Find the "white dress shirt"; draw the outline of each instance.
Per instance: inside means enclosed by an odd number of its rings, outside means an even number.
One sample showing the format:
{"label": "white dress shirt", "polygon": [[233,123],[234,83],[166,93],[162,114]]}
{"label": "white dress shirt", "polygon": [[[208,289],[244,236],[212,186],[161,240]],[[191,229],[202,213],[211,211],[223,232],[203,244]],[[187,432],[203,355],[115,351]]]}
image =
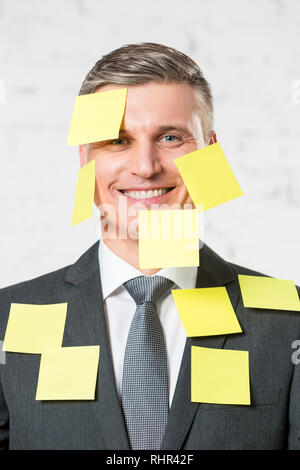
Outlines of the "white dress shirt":
{"label": "white dress shirt", "polygon": [[[123,285],[126,281],[144,274],[113,253],[100,239],[99,248],[99,262],[107,329],[112,357],[114,372],[118,394],[121,400],[123,363],[128,333],[136,308],[136,304]],[[186,334],[179,316],[172,294],[168,294],[158,306],[158,311],[164,334],[167,352],[169,385],[169,406],[171,406],[186,341]],[[154,275],[159,275],[171,280],[180,288],[187,289],[196,287],[197,267],[182,267],[178,268],[163,268]]]}

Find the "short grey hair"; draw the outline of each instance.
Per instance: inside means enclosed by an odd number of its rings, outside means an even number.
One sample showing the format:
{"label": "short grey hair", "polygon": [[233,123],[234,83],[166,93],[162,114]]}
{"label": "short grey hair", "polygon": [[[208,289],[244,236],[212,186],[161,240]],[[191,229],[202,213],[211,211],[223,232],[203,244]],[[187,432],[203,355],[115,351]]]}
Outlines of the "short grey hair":
{"label": "short grey hair", "polygon": [[190,84],[198,91],[199,103],[199,110],[204,138],[207,143],[213,131],[213,101],[210,87],[198,65],[189,57],[185,54],[173,48],[161,44],[149,42],[136,44],[127,44],[103,56],[94,66],[86,76],[79,91],[79,95],[94,93],[100,87],[109,84],[114,84],[126,86],[144,84],[151,82],[166,83],[173,83],[184,82]]}

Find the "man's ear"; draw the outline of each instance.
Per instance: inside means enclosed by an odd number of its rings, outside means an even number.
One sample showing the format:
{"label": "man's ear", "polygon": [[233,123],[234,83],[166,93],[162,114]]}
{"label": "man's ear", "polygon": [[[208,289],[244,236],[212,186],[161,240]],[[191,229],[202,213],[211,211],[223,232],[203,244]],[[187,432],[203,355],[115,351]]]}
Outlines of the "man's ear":
{"label": "man's ear", "polygon": [[80,162],[81,167],[85,166],[88,161],[88,148],[89,148],[87,144],[83,144],[85,145],[79,145],[78,150],[79,150]]}
{"label": "man's ear", "polygon": [[213,131],[210,137],[209,141],[209,145],[211,145],[215,143],[217,143],[217,138],[216,133],[217,132]]}

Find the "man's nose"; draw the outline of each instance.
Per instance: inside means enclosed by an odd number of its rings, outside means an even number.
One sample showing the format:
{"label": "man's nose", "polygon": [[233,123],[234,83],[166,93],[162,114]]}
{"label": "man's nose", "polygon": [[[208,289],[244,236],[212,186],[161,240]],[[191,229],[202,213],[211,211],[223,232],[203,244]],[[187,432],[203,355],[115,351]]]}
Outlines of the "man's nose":
{"label": "man's nose", "polygon": [[149,179],[156,174],[160,173],[162,169],[160,160],[158,150],[155,145],[150,142],[144,142],[137,147],[136,147],[130,163],[131,167],[130,169],[132,174],[135,174],[145,179]]}

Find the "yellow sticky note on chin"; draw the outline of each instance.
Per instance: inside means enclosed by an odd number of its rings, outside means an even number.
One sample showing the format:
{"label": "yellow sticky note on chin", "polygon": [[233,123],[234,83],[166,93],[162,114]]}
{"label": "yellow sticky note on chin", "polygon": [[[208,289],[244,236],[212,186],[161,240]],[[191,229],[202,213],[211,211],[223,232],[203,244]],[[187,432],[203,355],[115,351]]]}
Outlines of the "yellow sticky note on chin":
{"label": "yellow sticky note on chin", "polygon": [[76,188],[75,197],[72,220],[72,224],[73,226],[79,223],[92,217],[93,215],[93,209],[95,186],[95,161],[93,160],[87,164],[79,170],[78,174],[78,178]]}
{"label": "yellow sticky note on chin", "polygon": [[65,324],[67,311],[67,303],[39,305],[12,303],[11,306],[3,346],[3,351],[14,352],[40,354],[47,348],[52,347],[60,347],[62,343]]}
{"label": "yellow sticky note on chin", "polygon": [[192,346],[191,357],[191,401],[207,403],[224,404],[250,405],[249,357],[248,351],[216,349]]}
{"label": "yellow sticky note on chin", "polygon": [[211,288],[179,289],[172,290],[173,297],[182,322],[188,337],[227,334],[243,332],[242,331],[225,287],[215,287]]}
{"label": "yellow sticky note on chin", "polygon": [[127,88],[124,88],[102,92],[98,92],[85,95],[77,96],[75,101],[73,113],[68,136],[68,146],[85,144],[118,138],[120,128],[124,114],[127,92]]}
{"label": "yellow sticky note on chin", "polygon": [[300,311],[300,302],[298,293],[294,282],[290,280],[285,280],[260,276],[238,275],[240,287],[244,305],[246,307],[268,309]]}
{"label": "yellow sticky note on chin", "polygon": [[50,349],[43,353],[41,358],[37,389],[36,400],[93,400],[95,397],[95,391],[100,351],[100,346],[81,346],[79,347],[67,347],[56,349]]}
{"label": "yellow sticky note on chin", "polygon": [[139,265],[140,269],[145,269],[171,267],[198,266],[199,262],[198,216],[197,210],[141,210],[139,213]]}
{"label": "yellow sticky note on chin", "polygon": [[215,143],[206,147],[187,154],[174,160],[188,191],[195,205],[203,208],[204,211],[243,195],[242,191],[228,163],[219,143]]}

